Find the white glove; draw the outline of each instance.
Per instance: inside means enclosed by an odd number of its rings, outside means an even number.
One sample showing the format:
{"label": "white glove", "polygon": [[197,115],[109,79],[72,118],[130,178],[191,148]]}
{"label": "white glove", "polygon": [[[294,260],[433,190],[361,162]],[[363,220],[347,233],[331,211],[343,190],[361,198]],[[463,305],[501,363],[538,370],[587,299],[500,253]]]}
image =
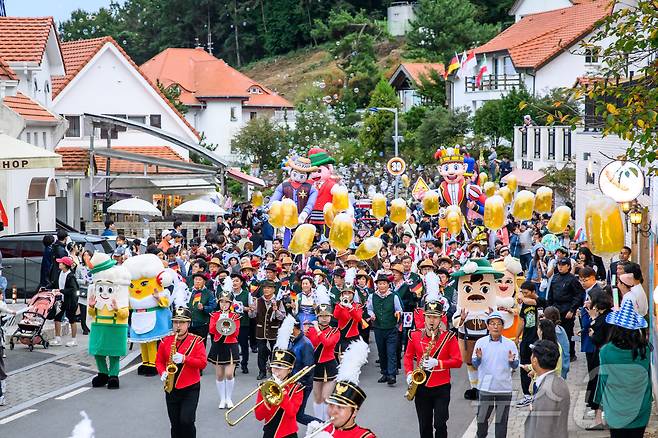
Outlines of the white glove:
{"label": "white glove", "polygon": [[277,385],[282,385],[280,384],[284,382],[279,378],[273,374],[272,379]]}
{"label": "white glove", "polygon": [[307,218],[308,218],[308,214],[306,212],[302,212],[301,214],[300,212],[298,219],[298,223],[301,224],[305,223]]}
{"label": "white glove", "polygon": [[422,364],[422,368],[428,371],[432,370],[434,367],[438,366],[439,362],[436,358],[430,357],[429,357],[424,360]]}
{"label": "white glove", "polygon": [[408,373],[406,377],[407,385],[411,385],[412,381],[412,373]]}
{"label": "white glove", "polygon": [[332,436],[329,432],[326,431],[324,431],[319,433],[313,438],[333,438],[333,434]]}
{"label": "white glove", "polygon": [[315,432],[321,428],[322,424],[321,422],[317,421],[311,421],[307,426],[306,432],[306,436],[313,434]]}
{"label": "white glove", "polygon": [[345,307],[349,309],[352,309],[353,308],[353,304],[348,302],[349,303],[343,304],[344,306]]}
{"label": "white glove", "polygon": [[169,373],[166,371],[164,371],[161,376],[161,378],[160,376],[162,382],[165,382],[167,379]]}
{"label": "white glove", "polygon": [[185,360],[185,355],[182,354],[177,352],[177,353],[174,354],[172,360],[175,364],[180,364],[184,362]]}

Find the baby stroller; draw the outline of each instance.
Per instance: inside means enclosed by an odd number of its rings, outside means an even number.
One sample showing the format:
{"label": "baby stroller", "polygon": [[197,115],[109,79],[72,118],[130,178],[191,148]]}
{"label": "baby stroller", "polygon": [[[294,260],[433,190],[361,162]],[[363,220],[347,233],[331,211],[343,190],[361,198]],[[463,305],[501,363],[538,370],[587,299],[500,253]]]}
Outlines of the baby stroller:
{"label": "baby stroller", "polygon": [[49,316],[56,315],[60,311],[62,299],[60,293],[42,289],[33,296],[27,308],[23,313],[18,323],[18,327],[11,337],[9,343],[12,351],[15,344],[19,342],[28,346],[29,351],[33,350],[35,345],[40,344],[47,349],[50,343],[42,337],[42,332],[45,322]]}

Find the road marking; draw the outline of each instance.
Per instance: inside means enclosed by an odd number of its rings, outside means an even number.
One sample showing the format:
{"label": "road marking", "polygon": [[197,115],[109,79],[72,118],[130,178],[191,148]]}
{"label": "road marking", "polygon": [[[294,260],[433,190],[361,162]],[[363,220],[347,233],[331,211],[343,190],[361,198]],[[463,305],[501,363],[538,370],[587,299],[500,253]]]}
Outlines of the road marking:
{"label": "road marking", "polygon": [[135,370],[140,366],[143,364],[141,362],[123,370],[119,373],[119,376],[122,376],[126,374],[130,373]]}
{"label": "road marking", "polygon": [[92,388],[88,387],[82,387],[75,390],[61,396],[57,397],[54,398],[57,400],[65,400],[76,395],[84,392]]}
{"label": "road marking", "polygon": [[6,424],[12,421],[23,417],[37,411],[37,409],[28,409],[0,420],[0,425],[2,424]]}

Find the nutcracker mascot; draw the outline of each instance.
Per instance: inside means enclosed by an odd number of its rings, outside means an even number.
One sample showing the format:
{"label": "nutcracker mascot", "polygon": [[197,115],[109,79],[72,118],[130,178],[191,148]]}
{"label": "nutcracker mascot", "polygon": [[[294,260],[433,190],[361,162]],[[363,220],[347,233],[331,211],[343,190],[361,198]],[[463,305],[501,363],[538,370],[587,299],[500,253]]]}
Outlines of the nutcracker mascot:
{"label": "nutcracker mascot", "polygon": [[129,296],[130,274],[124,266],[116,266],[116,262],[104,253],[96,252],[89,262],[94,266],[91,270],[92,280],[88,293],[88,302],[87,311],[91,320],[91,324],[89,340],[89,354],[94,356],[98,370],[97,376],[92,379],[92,387],[102,387],[107,386],[108,389],[119,389],[119,381],[120,357],[126,355],[127,351],[129,306]]}
{"label": "nutcracker mascot", "polygon": [[[375,433],[356,424],[356,417],[366,397],[364,390],[358,385],[362,366],[367,363],[369,350],[367,343],[360,339],[352,342],[346,350],[339,366],[336,385],[333,391],[327,400],[329,420],[324,423],[313,421],[307,426],[306,437],[312,436],[316,438],[376,438]],[[322,432],[317,431],[322,428]]]}
{"label": "nutcracker mascot", "polygon": [[511,256],[508,256],[503,259],[499,259],[493,262],[492,266],[498,271],[502,273],[502,277],[496,280],[498,287],[496,303],[497,308],[503,317],[504,329],[502,335],[510,339],[515,340],[519,322],[519,307],[518,300],[520,283],[523,279],[520,276],[523,272],[520,260]]}
{"label": "nutcracker mascot", "polygon": [[[318,197],[318,191],[309,180],[309,175],[317,170],[317,167],[312,166],[310,160],[305,157],[295,157],[288,160],[287,165],[289,169],[289,178],[277,186],[274,193],[271,198],[268,207],[275,201],[280,201],[285,198],[290,199],[296,204],[298,215],[298,223],[301,224],[305,222],[311,213]],[[287,248],[291,238],[291,233],[290,229],[286,228],[284,236],[284,247]]]}
{"label": "nutcracker mascot", "polygon": [[477,391],[476,387],[478,382],[477,371],[472,365],[471,359],[475,343],[478,339],[487,335],[487,326],[486,321],[487,315],[495,309],[497,304],[497,288],[496,280],[504,275],[493,268],[487,260],[482,258],[468,260],[461,269],[451,274],[457,281],[457,288],[458,298],[456,311],[453,317],[453,325],[457,330],[458,339],[463,362],[467,364],[467,368],[471,389],[465,391],[464,395],[466,399],[473,400],[477,399]]}
{"label": "nutcracker mascot", "polygon": [[129,272],[131,277],[130,288],[130,306],[133,312],[131,318],[129,337],[130,342],[141,344],[142,365],[138,368],[138,375],[153,376],[158,374],[155,364],[157,353],[157,342],[172,331],[172,314],[169,307],[170,295],[168,288],[173,282],[172,276],[163,266],[162,260],[154,254],[144,254],[128,258],[123,265]]}

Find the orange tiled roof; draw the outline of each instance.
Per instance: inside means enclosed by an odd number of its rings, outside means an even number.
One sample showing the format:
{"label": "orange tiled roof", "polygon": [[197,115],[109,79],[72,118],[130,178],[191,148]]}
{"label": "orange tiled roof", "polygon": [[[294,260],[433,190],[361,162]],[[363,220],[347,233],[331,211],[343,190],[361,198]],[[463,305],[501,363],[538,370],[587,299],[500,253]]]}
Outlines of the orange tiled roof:
{"label": "orange tiled roof", "polygon": [[407,71],[411,78],[417,85],[421,83],[420,77],[423,75],[429,78],[430,71],[433,70],[437,71],[442,77],[444,73],[444,65],[441,63],[402,63],[403,68]]}
{"label": "orange tiled roof", "polygon": [[[62,156],[63,167],[55,170],[62,172],[85,172],[89,164],[89,149],[81,147],[59,146],[54,151]],[[152,157],[163,158],[178,161],[186,161],[168,146],[112,146],[112,149]],[[110,170],[111,174],[123,174],[128,173],[143,174],[144,164],[115,158],[110,159]],[[174,169],[149,165],[146,172],[150,174],[167,173],[186,173],[186,171],[179,169]],[[106,172],[106,162],[105,158],[95,160],[97,172]]]}
{"label": "orange tiled roof", "polygon": [[19,17],[0,17],[0,55],[6,62],[34,62],[41,63],[51,27],[55,27],[52,17],[27,18]]}
{"label": "orange tiled roof", "polygon": [[110,36],[98,38],[65,42],[61,44],[62,52],[67,75],[52,78],[53,88],[53,100],[99,51],[107,43],[113,44],[125,58],[140,74],[194,134],[200,139],[200,135],[187,120],[164,95],[159,89],[154,82],[150,80],[116,41]]}
{"label": "orange tiled roof", "polygon": [[[236,70],[220,59],[200,48],[169,48],[144,63],[141,67],[144,73],[154,81],[159,80],[165,87],[175,83],[181,87],[181,93],[180,100],[187,105],[201,105],[201,101],[211,98],[235,98],[245,100],[244,106],[261,107],[292,108],[293,106],[288,100]],[[262,94],[250,94],[249,89],[255,86],[262,90]]]}
{"label": "orange tiled roof", "polygon": [[554,57],[574,44],[594,29],[596,22],[603,18],[611,12],[610,0],[593,0],[574,4],[574,6],[541,13],[527,15],[485,44],[475,49],[476,54],[504,51],[508,51],[515,67],[539,69]]}
{"label": "orange tiled roof", "polygon": [[18,80],[18,78],[14,72],[4,60],[0,57],[0,80]]}
{"label": "orange tiled roof", "polygon": [[40,104],[20,92],[19,92],[14,96],[5,96],[2,102],[16,113],[23,117],[24,119],[32,121],[39,121],[54,122],[59,121],[57,117]]}

